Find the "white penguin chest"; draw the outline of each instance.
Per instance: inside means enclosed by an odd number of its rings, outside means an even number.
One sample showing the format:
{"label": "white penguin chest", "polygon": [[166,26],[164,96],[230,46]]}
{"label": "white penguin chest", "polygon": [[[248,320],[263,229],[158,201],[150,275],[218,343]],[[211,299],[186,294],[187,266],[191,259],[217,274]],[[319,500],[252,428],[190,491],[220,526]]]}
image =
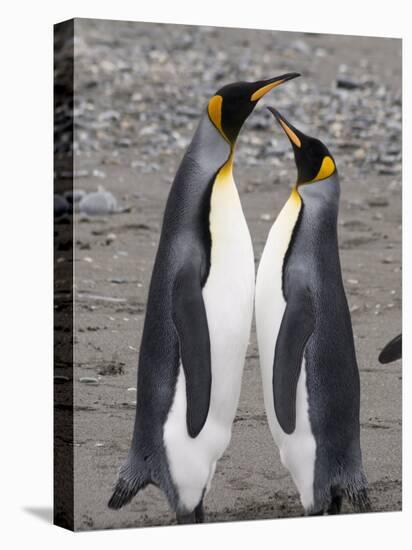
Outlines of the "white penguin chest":
{"label": "white penguin chest", "polygon": [[164,427],[164,439],[172,478],[178,490],[181,508],[191,511],[199,502],[204,491],[209,489],[217,461],[222,455],[230,441],[232,424],[235,416],[240,393],[242,374],[250,333],[253,311],[254,283],[255,279],[253,250],[249,231],[244,216],[237,190],[229,170],[224,170],[216,178],[211,196],[209,223],[212,243],[209,274],[202,292],[207,316],[211,350],[211,360],[212,380],[209,412],[204,427],[195,439],[188,435],[186,421],[186,387],[184,370],[181,365],[174,400]]}
{"label": "white penguin chest", "polygon": [[207,314],[212,356],[212,375],[217,385],[212,389],[220,403],[219,409],[227,413],[227,421],[231,423],[236,410],[246,349],[248,344],[252,319],[255,275],[254,270],[254,255],[249,231],[243,213],[238,193],[231,174],[215,182],[211,197],[210,218],[210,228],[212,244],[209,275],[203,290],[203,296]]}
{"label": "white penguin chest", "polygon": [[311,429],[308,412],[308,405],[305,362],[303,361],[297,387],[296,404],[296,426],[293,434],[286,434],[279,425],[274,408],[273,389],[273,367],[276,342],[286,305],[282,288],[283,269],[284,261],[301,208],[301,199],[295,190],[279,215],[270,232],[259,265],[256,284],[256,323],[265,406],[269,425],[274,439],[279,448],[282,463],[288,468],[300,493],[302,504],[306,508],[313,503],[313,486],[316,445]]}

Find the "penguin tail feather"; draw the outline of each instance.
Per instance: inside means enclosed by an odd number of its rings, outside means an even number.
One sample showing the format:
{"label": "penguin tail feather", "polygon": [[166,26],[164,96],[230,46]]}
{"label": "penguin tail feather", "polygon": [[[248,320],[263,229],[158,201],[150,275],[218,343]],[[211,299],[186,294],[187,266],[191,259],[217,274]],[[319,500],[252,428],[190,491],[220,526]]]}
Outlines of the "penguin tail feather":
{"label": "penguin tail feather", "polygon": [[348,489],[344,489],[344,493],[350,502],[356,512],[366,513],[372,511],[371,502],[369,498],[367,488],[362,488],[356,491]]}
{"label": "penguin tail feather", "polygon": [[112,495],[108,503],[108,507],[112,509],[119,509],[130,502],[136,494],[150,483],[150,478],[144,470],[140,470],[135,467],[134,461],[128,459],[121,469]]}
{"label": "penguin tail feather", "polygon": [[328,510],[333,503],[334,497],[339,496],[343,497],[349,501],[355,512],[371,512],[372,508],[368,493],[368,482],[363,472],[360,468],[358,471],[349,473],[344,470],[339,471],[329,482],[326,486],[317,493],[315,505],[308,513],[316,513],[322,510]]}

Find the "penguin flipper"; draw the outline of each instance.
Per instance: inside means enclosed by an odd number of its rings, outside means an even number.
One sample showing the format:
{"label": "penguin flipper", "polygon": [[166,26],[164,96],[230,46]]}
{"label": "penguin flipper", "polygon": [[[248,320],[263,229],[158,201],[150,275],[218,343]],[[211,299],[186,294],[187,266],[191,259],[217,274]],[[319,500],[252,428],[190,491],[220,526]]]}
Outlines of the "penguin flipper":
{"label": "penguin flipper", "polygon": [[308,290],[302,289],[288,298],[286,308],[282,320],[276,344],[272,380],[275,412],[279,423],[284,432],[289,434],[294,431],[296,422],[296,401],[297,385],[300,373],[305,346],[315,327],[315,319],[311,297]]}
{"label": "penguin flipper", "polygon": [[386,345],[381,352],[378,358],[379,362],[383,364],[389,363],[399,359],[402,357],[402,333],[394,338],[389,342]]}
{"label": "penguin flipper", "polygon": [[173,292],[173,319],[178,335],[180,347],[180,354],[186,381],[187,415],[187,427],[189,435],[194,438],[199,434],[206,421],[209,409],[211,388],[211,361],[210,342],[206,311],[203,299],[199,269],[192,263],[183,267],[177,277]]}

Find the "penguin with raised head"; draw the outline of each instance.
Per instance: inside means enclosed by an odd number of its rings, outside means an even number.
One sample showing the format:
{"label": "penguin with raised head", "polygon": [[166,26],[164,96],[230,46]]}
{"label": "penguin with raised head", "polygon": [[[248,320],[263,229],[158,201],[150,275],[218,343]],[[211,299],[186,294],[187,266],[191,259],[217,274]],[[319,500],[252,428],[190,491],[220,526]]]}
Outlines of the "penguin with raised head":
{"label": "penguin with raised head", "polygon": [[255,275],[252,243],[232,173],[233,156],[237,137],[244,122],[262,96],[280,84],[300,75],[291,72],[272,79],[255,82],[238,82],[223,87],[210,99],[191,143],[179,167],[167,201],[159,245],[151,279],[139,359],[136,414],[132,444],[126,461],[122,467],[108,507],[117,509],[129,502],[138,491],[150,483],[163,490],[180,523],[203,522],[203,499],[210,486],[216,464],[228,445],[239,398],[243,368],[252,320]]}
{"label": "penguin with raised head", "polygon": [[270,230],[258,268],[255,300],[257,333],[266,412],[271,432],[280,452],[281,463],[288,469],[299,492],[302,504],[307,514],[340,513],[343,496],[347,496],[356,509],[369,510],[366,479],[363,471],[360,440],[360,383],[350,315],[342,279],[338,248],[337,223],[340,190],[337,169],[332,155],[321,141],[305,135],[290,124],[276,110],[269,108],[292,143],[298,174],[297,181],[288,200]]}
{"label": "penguin with raised head", "polygon": [[378,359],[380,363],[385,364],[393,362],[400,359],[402,356],[402,334],[395,337],[386,344],[380,353]]}

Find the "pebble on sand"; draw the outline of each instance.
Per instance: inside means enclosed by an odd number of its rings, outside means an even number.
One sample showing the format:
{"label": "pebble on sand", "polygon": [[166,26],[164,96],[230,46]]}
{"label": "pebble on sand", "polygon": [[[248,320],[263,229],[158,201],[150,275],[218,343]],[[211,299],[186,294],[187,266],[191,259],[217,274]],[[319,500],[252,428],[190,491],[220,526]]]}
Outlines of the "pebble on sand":
{"label": "pebble on sand", "polygon": [[108,245],[111,244],[115,239],[116,241],[117,236],[113,233],[108,233],[110,234],[107,234],[105,242],[107,246]]}
{"label": "pebble on sand", "polygon": [[354,153],[353,157],[354,157],[355,160],[361,161],[365,160],[366,156],[366,151],[362,148],[358,148]]}
{"label": "pebble on sand", "polygon": [[98,385],[99,383],[98,379],[93,377],[80,377],[79,380],[80,384],[81,383],[92,385]]}
{"label": "pebble on sand", "polygon": [[340,77],[342,76],[338,77],[336,83],[338,88],[349,90],[353,90],[358,89],[363,87],[363,84],[348,77]]}
{"label": "pebble on sand", "polygon": [[116,284],[126,284],[130,281],[126,278],[121,277],[111,278],[110,282]]}
{"label": "pebble on sand", "polygon": [[97,191],[86,195],[80,200],[79,207],[80,212],[84,213],[91,216],[96,215],[105,215],[113,213],[117,211],[117,201],[113,194],[107,191]]}
{"label": "pebble on sand", "polygon": [[387,207],[389,204],[388,200],[382,197],[374,197],[368,201],[368,205],[371,207]]}

